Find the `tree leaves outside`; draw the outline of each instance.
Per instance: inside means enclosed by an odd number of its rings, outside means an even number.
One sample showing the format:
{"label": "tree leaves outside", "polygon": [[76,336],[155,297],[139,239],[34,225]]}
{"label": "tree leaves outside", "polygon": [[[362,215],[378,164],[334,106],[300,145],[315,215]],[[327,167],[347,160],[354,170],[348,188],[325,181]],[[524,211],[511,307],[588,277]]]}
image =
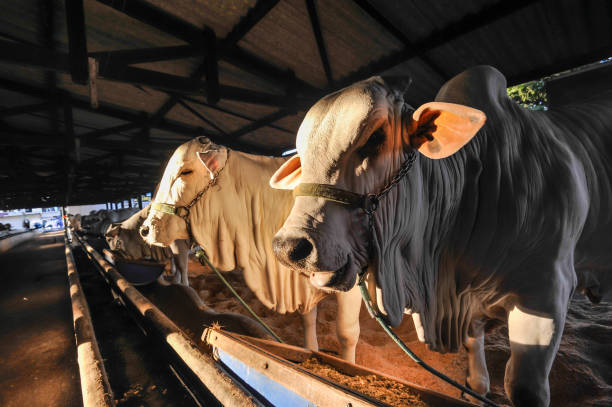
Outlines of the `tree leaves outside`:
{"label": "tree leaves outside", "polygon": [[522,106],[532,110],[548,110],[547,101],[548,103],[546,88],[544,80],[538,80],[517,85],[507,88],[507,92],[509,97]]}

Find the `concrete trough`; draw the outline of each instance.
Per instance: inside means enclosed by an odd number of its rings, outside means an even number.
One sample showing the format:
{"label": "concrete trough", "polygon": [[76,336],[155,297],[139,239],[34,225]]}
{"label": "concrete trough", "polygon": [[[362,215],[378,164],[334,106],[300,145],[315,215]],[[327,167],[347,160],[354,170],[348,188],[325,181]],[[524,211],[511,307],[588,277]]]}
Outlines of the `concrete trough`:
{"label": "concrete trough", "polygon": [[84,407],[115,407],[114,399],[97,342],[89,309],[80,281],[68,237],[65,236],[65,250],[69,288],[72,306],[73,323],[77,350],[77,359],[79,367],[80,380]]}
{"label": "concrete trough", "polygon": [[154,331],[157,337],[161,338],[169,348],[177,356],[188,371],[181,378],[191,392],[197,394],[197,390],[192,387],[194,380],[196,385],[203,386],[221,405],[241,407],[261,407],[266,405],[237,380],[226,372],[222,365],[215,361],[212,356],[204,352],[174,323],[131,284],[106,260],[89,244],[75,234],[76,238],[83,247],[88,255],[99,267],[104,277],[114,291],[128,307],[137,313],[141,323]]}

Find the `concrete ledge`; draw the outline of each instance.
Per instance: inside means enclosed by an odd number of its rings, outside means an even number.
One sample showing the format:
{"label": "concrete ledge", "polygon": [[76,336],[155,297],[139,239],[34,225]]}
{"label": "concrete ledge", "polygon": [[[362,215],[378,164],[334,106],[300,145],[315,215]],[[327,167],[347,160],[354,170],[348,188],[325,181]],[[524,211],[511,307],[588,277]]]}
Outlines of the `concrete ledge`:
{"label": "concrete ledge", "polygon": [[203,353],[193,341],[187,336],[162,312],[126,280],[121,276],[119,272],[85,241],[81,239],[75,233],[74,237],[81,243],[91,259],[95,260],[103,271],[105,277],[114,290],[139,313],[141,318],[156,331],[159,336],[165,339],[166,343],[181,359],[202,385],[206,387],[222,405],[241,407],[263,407],[262,403],[248,392],[244,387],[229,376],[225,372],[210,355]]}
{"label": "concrete ledge", "polygon": [[67,237],[65,237],[65,250],[68,274],[68,278],[72,307],[73,321],[77,350],[77,357],[79,368],[83,402],[84,407],[114,407],[115,403],[96,338],[87,302],[85,298]]}
{"label": "concrete ledge", "polygon": [[23,242],[31,239],[37,235],[41,231],[37,229],[37,230],[30,231],[17,233],[3,237],[0,241],[0,254],[4,253],[8,251],[19,244]]}

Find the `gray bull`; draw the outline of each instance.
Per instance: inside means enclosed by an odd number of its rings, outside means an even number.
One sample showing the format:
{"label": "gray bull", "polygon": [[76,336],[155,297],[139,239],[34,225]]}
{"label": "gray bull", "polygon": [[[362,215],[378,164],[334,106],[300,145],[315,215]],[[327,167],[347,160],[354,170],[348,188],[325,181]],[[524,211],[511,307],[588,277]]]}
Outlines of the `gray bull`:
{"label": "gray bull", "polygon": [[379,192],[398,172],[402,164],[416,153],[414,167],[379,201],[371,234],[363,209],[344,206],[314,193],[297,195],[292,211],[274,241],[276,256],[285,264],[309,276],[314,285],[348,291],[361,270],[367,270],[368,289],[390,323],[398,326],[404,313],[412,314],[419,339],[438,352],[456,351],[464,344],[469,354],[468,384],[482,395],[490,389],[484,353],[484,328],[499,321],[508,323],[511,354],[505,373],[505,391],[515,406],[547,406],[550,399],[548,377],[562,335],[569,299],[577,289],[598,300],[610,281],[612,214],[612,99],[546,112],[527,111],[507,97],[505,77],[493,67],[479,66],[458,75],[443,86],[434,101],[414,110],[403,99],[409,80],[374,77],[322,98],[310,109],[300,127],[296,142],[299,155],[283,165],[271,179],[272,187],[289,189],[314,183],[363,195]]}

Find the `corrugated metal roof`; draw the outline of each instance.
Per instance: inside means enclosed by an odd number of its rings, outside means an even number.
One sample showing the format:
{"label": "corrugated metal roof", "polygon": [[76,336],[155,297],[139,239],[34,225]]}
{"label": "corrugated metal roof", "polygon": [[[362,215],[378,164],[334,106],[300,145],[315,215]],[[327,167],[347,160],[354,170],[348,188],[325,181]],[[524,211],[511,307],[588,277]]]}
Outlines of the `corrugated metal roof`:
{"label": "corrugated metal roof", "polygon": [[[59,0],[5,0],[0,18],[0,45],[11,52],[0,53],[0,119],[6,136],[0,149],[12,148],[27,161],[27,155],[12,136],[20,130],[42,145],[36,149],[38,157],[51,157],[49,167],[57,171],[57,185],[45,192],[60,193],[65,183],[62,160],[69,160],[77,178],[86,176],[88,167],[74,162],[73,152],[64,150],[64,105],[67,94],[73,102],[74,133],[85,138],[95,130],[105,130],[83,143],[81,158],[88,161],[133,160],[145,173],[133,181],[147,191],[155,182],[164,160],[181,141],[200,134],[244,151],[276,154],[293,146],[295,134],[307,107],[324,94],[373,74],[410,75],[414,80],[407,99],[416,106],[432,99],[445,80],[475,64],[492,64],[502,71],[513,84],[612,55],[612,2],[601,0],[551,0],[533,1],[465,0],[415,0],[407,1],[365,0],[312,0],[310,12],[305,0],[172,0],[84,0],[87,52],[129,50],[131,58],[150,58],[122,67],[125,54],[95,55],[101,62],[97,89],[101,106],[96,110],[89,107],[89,90],[87,85],[73,83],[66,57],[69,49],[66,3]],[[0,205],[28,201],[29,195],[5,180],[0,186]],[[2,117],[2,109],[35,104],[45,100],[55,102],[55,108],[33,107],[30,113]],[[328,82],[315,32],[319,29],[331,72],[332,84]],[[71,202],[103,198],[87,188],[74,191]],[[210,57],[210,39],[213,31],[216,37],[215,58]],[[219,100],[206,94],[215,91],[215,76],[219,83]],[[135,191],[117,186],[116,198]],[[175,46],[156,51],[152,61],[147,49]],[[36,159],[35,165],[43,169],[45,160]],[[122,178],[119,165],[112,176]],[[167,52],[177,52],[177,58],[168,57]],[[310,18],[313,10],[319,19]]]}

